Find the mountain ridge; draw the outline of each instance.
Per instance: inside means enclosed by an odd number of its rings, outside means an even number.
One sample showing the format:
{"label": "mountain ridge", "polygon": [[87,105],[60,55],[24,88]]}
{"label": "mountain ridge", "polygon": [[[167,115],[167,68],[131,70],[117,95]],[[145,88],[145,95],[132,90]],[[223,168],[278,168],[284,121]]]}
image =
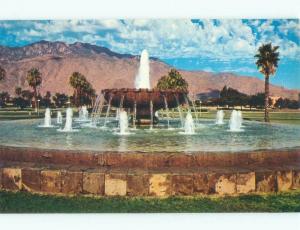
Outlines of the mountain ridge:
{"label": "mountain ridge", "polygon": [[[52,93],[58,92],[72,94],[72,89],[68,82],[70,76],[73,72],[78,71],[85,75],[87,79],[91,82],[96,91],[106,88],[134,88],[134,80],[139,64],[139,57],[135,55],[116,53],[105,47],[85,43],[77,42],[70,44],[61,41],[51,42],[42,40],[22,47],[14,47],[0,46],[0,65],[6,69],[7,75],[6,80],[0,84],[0,91],[7,91],[13,95],[16,86],[20,86],[25,89],[30,88],[26,82],[26,72],[33,67],[39,68],[42,74],[43,82],[39,90],[42,94],[49,90]],[[192,95],[209,92],[222,89],[226,85],[247,94],[254,94],[264,91],[264,81],[254,77],[248,76],[242,76],[230,73],[211,73],[200,70],[196,71],[179,70],[189,83],[189,91]],[[150,66],[151,86],[155,85],[161,76],[165,75],[172,67],[161,60],[157,58],[150,58]],[[298,99],[298,94],[300,90],[293,90],[270,84],[270,91],[272,96],[279,96],[294,99]]]}

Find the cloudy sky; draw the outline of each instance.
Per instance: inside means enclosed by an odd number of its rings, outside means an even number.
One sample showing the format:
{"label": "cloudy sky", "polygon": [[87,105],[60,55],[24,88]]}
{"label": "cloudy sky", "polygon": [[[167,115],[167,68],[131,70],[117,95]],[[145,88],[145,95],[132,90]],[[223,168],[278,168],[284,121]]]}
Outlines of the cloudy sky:
{"label": "cloudy sky", "polygon": [[202,70],[214,72],[231,72],[239,74],[263,78],[256,70],[255,61],[253,57],[259,45],[269,42],[280,46],[281,61],[276,75],[270,82],[289,88],[300,88],[300,33],[299,20],[231,20],[227,19],[221,20],[158,19],[118,20],[83,20],[27,21],[0,21],[0,45],[7,46],[23,46],[40,40],[61,41],[72,43],[77,41],[100,45],[120,53],[139,54],[145,47],[152,57],[157,57],[178,68],[190,70]]}

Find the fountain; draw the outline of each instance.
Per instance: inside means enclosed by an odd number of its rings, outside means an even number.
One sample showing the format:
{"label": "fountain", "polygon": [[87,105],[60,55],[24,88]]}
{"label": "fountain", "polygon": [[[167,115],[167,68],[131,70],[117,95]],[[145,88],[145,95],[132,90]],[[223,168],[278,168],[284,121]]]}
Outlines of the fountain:
{"label": "fountain", "polygon": [[149,74],[150,70],[149,65],[149,56],[147,50],[143,50],[141,54],[140,62],[140,66],[138,72],[135,79],[135,88],[138,89],[142,89],[140,88],[146,89],[150,89],[150,83]]}
{"label": "fountain", "polygon": [[127,112],[123,110],[121,112],[120,110],[119,117],[119,130],[118,134],[121,135],[127,135],[129,134],[128,129],[128,119]]}
{"label": "fountain", "polygon": [[62,115],[61,111],[58,111],[57,114],[57,124],[62,124]]}
{"label": "fountain", "polygon": [[189,111],[186,116],[185,120],[184,129],[184,134],[186,134],[190,135],[195,134],[195,129],[194,122],[191,112]]}
{"label": "fountain", "polygon": [[222,110],[218,110],[216,115],[216,119],[215,124],[220,125],[224,124],[224,120],[223,122],[224,116],[224,111]]}
{"label": "fountain", "polygon": [[50,108],[46,108],[45,112],[44,123],[44,124],[38,126],[41,127],[46,128],[53,127],[53,125],[51,125],[51,113]]}
{"label": "fountain", "polygon": [[58,129],[58,131],[63,132],[74,132],[78,131],[77,129],[73,129],[72,126],[73,111],[72,108],[68,107],[70,108],[67,108],[66,113],[66,120],[65,125],[63,129]]}
{"label": "fountain", "polygon": [[[159,110],[162,109],[168,109],[175,108],[186,103],[185,98],[188,92],[183,90],[164,90],[152,89],[150,88],[149,69],[149,57],[148,53],[145,49],[141,55],[140,61],[140,65],[135,81],[135,88],[107,89],[103,89],[98,97],[102,97],[107,102],[106,121],[107,123],[107,117],[109,113],[111,106],[115,108],[121,108],[132,111],[132,114],[130,114],[130,120],[134,127],[137,125],[152,125],[158,123],[158,117],[153,115]],[[95,114],[101,114],[101,111],[94,108],[103,108],[97,104],[104,103],[99,99],[95,105],[93,110]]]}
{"label": "fountain", "polygon": [[82,106],[79,111],[79,119],[77,120],[82,121],[87,121],[88,119],[89,111],[88,113],[87,106]]}
{"label": "fountain", "polygon": [[229,125],[230,131],[235,132],[239,132],[244,130],[242,128],[241,130],[242,124],[242,115],[241,111],[239,111],[233,110],[231,114],[230,121],[229,120]]}

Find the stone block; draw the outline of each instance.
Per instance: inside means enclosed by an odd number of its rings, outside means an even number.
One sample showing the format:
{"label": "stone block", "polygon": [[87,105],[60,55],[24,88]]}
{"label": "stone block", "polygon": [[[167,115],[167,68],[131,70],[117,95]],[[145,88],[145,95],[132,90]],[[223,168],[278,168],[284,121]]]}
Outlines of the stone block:
{"label": "stone block", "polygon": [[215,185],[215,189],[218,194],[222,195],[231,194],[235,194],[236,192],[236,175],[234,174],[224,174],[220,176]]}
{"label": "stone block", "polygon": [[300,171],[293,171],[292,182],[292,188],[295,189],[300,189]]}
{"label": "stone block", "polygon": [[175,175],[171,176],[172,194],[173,195],[192,195],[193,191],[193,176],[191,175]]}
{"label": "stone block", "polygon": [[171,195],[171,185],[170,176],[167,174],[154,174],[150,176],[150,179],[149,184],[150,182],[149,191],[150,195],[157,196],[166,196]]}
{"label": "stone block", "polygon": [[219,179],[221,175],[220,173],[208,173],[207,176],[208,190],[208,194],[212,194],[216,193],[216,184]]}
{"label": "stone block", "polygon": [[238,173],[237,176],[237,193],[246,193],[255,192],[255,173],[253,172],[250,172],[246,173]]}
{"label": "stone block", "polygon": [[91,194],[104,195],[104,173],[96,172],[84,172],[83,175],[83,193]]}
{"label": "stone block", "polygon": [[3,168],[2,171],[2,187],[3,189],[12,190],[21,190],[22,186],[21,181],[21,169],[19,168]]}
{"label": "stone block", "polygon": [[275,173],[271,172],[257,172],[255,173],[256,179],[255,177],[256,183],[256,191],[259,192],[273,192],[277,191],[276,181],[276,177]]}
{"label": "stone block", "polygon": [[71,194],[75,194],[82,193],[83,183],[83,173],[78,171],[79,172],[69,171],[63,171],[62,174],[62,193]]}
{"label": "stone block", "polygon": [[278,191],[287,191],[291,189],[292,187],[292,181],[293,183],[292,176],[292,171],[278,171],[277,174],[277,185]]}
{"label": "stone block", "polygon": [[127,191],[127,185],[126,176],[123,174],[106,174],[105,177],[105,195],[110,196],[125,196]]}
{"label": "stone block", "polygon": [[48,193],[60,193],[61,191],[61,186],[62,182],[61,177],[61,172],[58,170],[42,170],[41,173],[41,191]]}
{"label": "stone block", "polygon": [[22,171],[22,189],[29,192],[36,192],[41,191],[41,173],[40,169],[32,168],[23,168]]}
{"label": "stone block", "polygon": [[130,196],[147,196],[149,193],[149,176],[147,175],[127,175],[127,195]]}
{"label": "stone block", "polygon": [[193,180],[193,192],[196,194],[208,194],[209,192],[209,185],[207,175],[204,173],[199,173],[195,174],[194,173]]}

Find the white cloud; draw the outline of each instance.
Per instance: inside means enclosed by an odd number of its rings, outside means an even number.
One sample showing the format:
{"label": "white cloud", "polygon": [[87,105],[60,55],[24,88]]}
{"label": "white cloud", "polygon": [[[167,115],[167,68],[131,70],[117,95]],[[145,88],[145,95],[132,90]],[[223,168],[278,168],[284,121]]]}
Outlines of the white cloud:
{"label": "white cloud", "polygon": [[275,26],[272,20],[251,20],[247,23],[236,19],[230,20],[226,19],[217,21],[217,24],[212,20],[201,20],[203,26],[200,26],[188,19],[134,19],[126,20],[107,19],[103,20],[76,20],[40,21],[26,21],[18,25],[18,29],[14,30],[10,23],[6,22],[2,22],[0,26],[16,36],[16,41],[34,41],[38,38],[48,40],[62,40],[68,42],[81,41],[100,45],[104,45],[117,52],[126,53],[139,54],[144,47],[149,50],[150,55],[162,58],[191,57],[201,57],[218,58],[222,60],[231,59],[242,59],[252,58],[261,43],[270,42],[280,46],[280,51],[281,55],[293,58],[299,58],[299,43],[288,39],[288,34],[293,33],[300,37],[299,32],[299,25],[298,21],[292,20],[282,20],[277,30],[285,36],[279,36],[275,30]]}

